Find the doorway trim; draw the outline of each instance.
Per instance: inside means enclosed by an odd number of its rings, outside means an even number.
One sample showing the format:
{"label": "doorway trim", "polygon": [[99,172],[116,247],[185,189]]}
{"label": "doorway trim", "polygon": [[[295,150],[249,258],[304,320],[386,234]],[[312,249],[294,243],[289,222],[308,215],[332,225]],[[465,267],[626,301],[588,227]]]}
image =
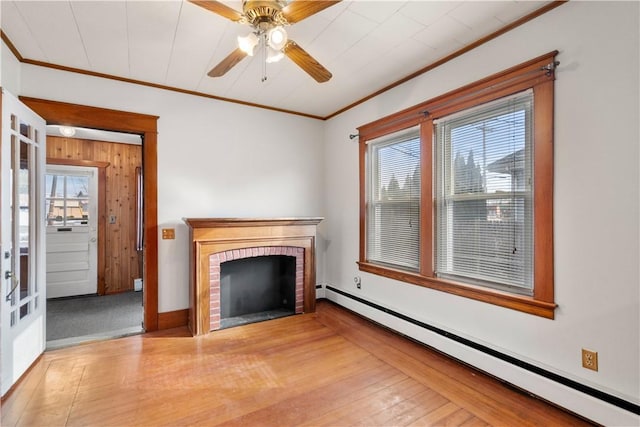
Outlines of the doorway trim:
{"label": "doorway trim", "polygon": [[144,245],[143,249],[144,317],[144,328],[146,332],[158,330],[158,236],[157,213],[157,124],[158,116],[102,108],[27,97],[20,97],[21,101],[52,125],[65,125],[138,134],[142,135],[144,203]]}

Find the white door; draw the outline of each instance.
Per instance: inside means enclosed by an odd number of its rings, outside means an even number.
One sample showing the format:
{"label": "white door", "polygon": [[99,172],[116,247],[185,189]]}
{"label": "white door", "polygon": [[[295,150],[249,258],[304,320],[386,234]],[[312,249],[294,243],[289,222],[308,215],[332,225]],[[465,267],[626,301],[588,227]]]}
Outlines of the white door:
{"label": "white door", "polygon": [[97,167],[59,166],[48,165],[45,180],[46,251],[46,268],[47,298],[53,298],[79,295],[96,294],[97,288]]}
{"label": "white door", "polygon": [[45,349],[46,305],[44,226],[43,213],[44,201],[42,190],[44,179],[45,148],[46,134],[45,121],[6,91],[2,89],[2,133],[0,157],[1,188],[0,193],[0,206],[2,222],[0,229],[1,292],[0,297],[1,345],[1,394],[4,395]]}

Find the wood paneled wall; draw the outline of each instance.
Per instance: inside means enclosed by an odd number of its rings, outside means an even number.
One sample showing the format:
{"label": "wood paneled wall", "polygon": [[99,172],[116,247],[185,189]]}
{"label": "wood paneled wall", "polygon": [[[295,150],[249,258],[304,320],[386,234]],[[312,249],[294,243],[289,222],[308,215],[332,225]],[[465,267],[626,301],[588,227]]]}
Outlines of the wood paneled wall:
{"label": "wood paneled wall", "polygon": [[[136,251],[136,176],[135,169],[142,166],[142,146],[62,137],[48,136],[46,150],[48,158],[98,161],[111,163],[106,169],[106,206],[104,212],[106,216],[105,267],[105,293],[109,294],[133,290],[133,280],[142,277],[140,254]],[[110,216],[115,216],[115,223],[111,224],[109,220]]]}

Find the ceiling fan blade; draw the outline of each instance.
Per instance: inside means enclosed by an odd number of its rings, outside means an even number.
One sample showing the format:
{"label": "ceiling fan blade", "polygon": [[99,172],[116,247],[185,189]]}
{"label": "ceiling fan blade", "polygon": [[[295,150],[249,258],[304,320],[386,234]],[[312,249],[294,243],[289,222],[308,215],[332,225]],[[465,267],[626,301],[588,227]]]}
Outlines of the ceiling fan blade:
{"label": "ceiling fan blade", "polygon": [[219,77],[225,74],[245,57],[247,54],[239,48],[237,48],[212,69],[208,72],[208,76],[213,77]]}
{"label": "ceiling fan blade", "polygon": [[290,3],[282,9],[282,12],[287,21],[291,24],[298,22],[331,6],[342,1],[340,0],[331,1],[309,0],[297,0]]}
{"label": "ceiling fan blade", "polygon": [[290,39],[283,49],[283,53],[319,83],[325,82],[331,79],[332,74],[295,42]]}
{"label": "ceiling fan blade", "polygon": [[233,21],[239,21],[244,15],[240,12],[234,9],[229,7],[224,4],[217,1],[209,0],[189,0],[190,2],[203,8]]}

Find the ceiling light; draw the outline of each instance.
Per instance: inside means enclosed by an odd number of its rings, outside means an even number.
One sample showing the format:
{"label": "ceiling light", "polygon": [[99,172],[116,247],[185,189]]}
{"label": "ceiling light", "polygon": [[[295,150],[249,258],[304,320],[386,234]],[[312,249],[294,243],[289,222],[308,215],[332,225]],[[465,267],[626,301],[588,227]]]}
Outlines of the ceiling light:
{"label": "ceiling light", "polygon": [[254,49],[259,42],[259,38],[253,32],[244,37],[238,36],[237,41],[238,39],[238,44],[239,48],[249,56],[253,56],[254,52]]}
{"label": "ceiling light", "polygon": [[76,131],[74,127],[66,126],[60,126],[59,129],[61,134],[66,137],[71,137],[75,135]]}
{"label": "ceiling light", "polygon": [[288,40],[287,34],[285,30],[282,26],[276,26],[268,31],[267,36],[267,42],[270,47],[276,50],[281,50],[286,44]]}
{"label": "ceiling light", "polygon": [[269,63],[274,63],[279,61],[284,57],[284,53],[282,51],[273,49],[269,46],[267,46],[267,53],[266,62]]}

